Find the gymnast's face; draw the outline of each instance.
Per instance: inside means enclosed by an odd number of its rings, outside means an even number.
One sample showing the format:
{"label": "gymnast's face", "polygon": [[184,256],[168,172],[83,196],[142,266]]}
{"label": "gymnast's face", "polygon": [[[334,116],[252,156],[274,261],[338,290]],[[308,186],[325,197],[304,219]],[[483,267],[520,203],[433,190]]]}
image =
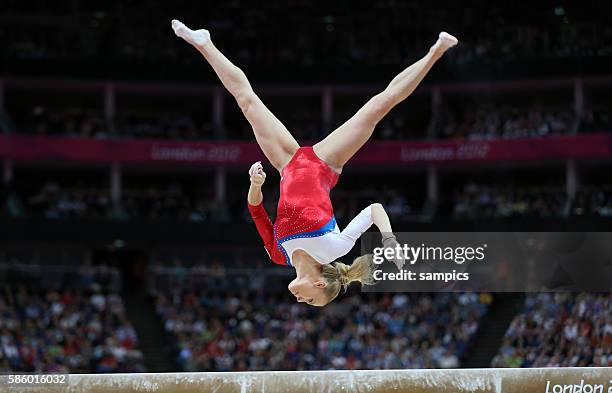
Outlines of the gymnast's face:
{"label": "gymnast's face", "polygon": [[306,276],[308,277],[295,278],[288,286],[288,288],[292,294],[296,297],[297,301],[320,307],[324,306],[327,302],[324,293],[324,289],[327,285],[326,281],[321,277],[314,278]]}

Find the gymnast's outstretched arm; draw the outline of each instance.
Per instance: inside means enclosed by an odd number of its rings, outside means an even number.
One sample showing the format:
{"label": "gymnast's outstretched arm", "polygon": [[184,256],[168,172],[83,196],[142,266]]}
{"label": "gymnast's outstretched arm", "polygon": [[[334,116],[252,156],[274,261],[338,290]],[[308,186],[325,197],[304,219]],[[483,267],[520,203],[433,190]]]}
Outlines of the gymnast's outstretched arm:
{"label": "gymnast's outstretched arm", "polygon": [[248,204],[248,209],[255,224],[258,232],[263,241],[265,249],[273,262],[284,265],[286,264],[285,257],[275,245],[273,225],[263,205],[263,195],[261,190],[262,186],[266,179],[266,175],[260,162],[255,162],[249,170],[250,184],[247,198]]}
{"label": "gymnast's outstretched arm", "polygon": [[198,50],[210,64],[225,87],[237,102],[244,115],[251,125],[257,142],[272,165],[280,172],[300,146],[283,124],[275,117],[254,92],[244,72],[230,61],[215,47],[207,30],[202,29],[194,31],[190,29],[178,20],[172,20],[172,26],[176,35],[182,38]]}
{"label": "gymnast's outstretched arm", "polygon": [[[357,216],[356,215],[338,236],[334,244],[339,256],[344,255],[350,251],[358,239],[374,224],[379,230],[382,236],[382,243],[385,248],[395,248],[398,244],[395,236],[393,233],[389,218],[382,204],[378,203],[374,203],[363,209]],[[404,263],[404,258],[392,258],[391,261],[401,270]]]}
{"label": "gymnast's outstretched arm", "polygon": [[392,227],[388,216],[382,204],[378,203],[373,203],[361,211],[347,226],[341,233],[341,237],[352,242],[354,244],[364,232],[374,224],[382,234],[387,233],[392,233]]}

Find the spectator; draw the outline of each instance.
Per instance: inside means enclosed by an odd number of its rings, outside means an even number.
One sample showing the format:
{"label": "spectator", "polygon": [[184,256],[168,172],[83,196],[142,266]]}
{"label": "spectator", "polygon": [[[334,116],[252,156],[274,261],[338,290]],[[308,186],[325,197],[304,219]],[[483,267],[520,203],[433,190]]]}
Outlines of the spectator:
{"label": "spectator", "polygon": [[486,298],[475,294],[464,294],[461,298],[448,294],[425,295],[399,294],[367,297],[347,296],[333,309],[316,310],[283,300],[267,285],[265,293],[251,293],[246,289],[235,291],[226,286],[204,296],[198,296],[190,290],[174,285],[170,291],[162,289],[155,291],[156,308],[176,349],[176,360],[184,371],[229,371],[246,368],[250,370],[309,369],[368,369],[426,367],[458,367],[460,362],[477,330],[479,318],[487,311]]}
{"label": "spectator", "polygon": [[542,293],[527,296],[524,311],[515,318],[506,332],[503,344],[492,363],[493,367],[563,367],[596,366],[608,367],[612,365],[612,297],[607,294],[596,294]]}
{"label": "spectator", "polygon": [[141,352],[137,349],[138,339],[133,327],[127,320],[121,298],[115,293],[95,293],[90,296],[84,293],[49,290],[45,292],[37,292],[22,288],[14,292],[6,289],[0,297],[0,369],[6,372],[11,371],[44,373],[53,372],[144,372]]}

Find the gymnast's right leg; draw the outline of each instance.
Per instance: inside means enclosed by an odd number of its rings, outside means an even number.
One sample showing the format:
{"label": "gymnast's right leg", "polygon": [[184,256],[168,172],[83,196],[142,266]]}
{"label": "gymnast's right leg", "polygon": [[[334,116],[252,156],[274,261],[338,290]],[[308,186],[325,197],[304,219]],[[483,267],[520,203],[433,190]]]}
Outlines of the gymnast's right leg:
{"label": "gymnast's right leg", "polygon": [[244,72],[228,60],[212,43],[209,32],[203,29],[194,31],[190,29],[178,20],[172,20],[172,26],[176,35],[182,38],[196,48],[206,59],[211,65],[225,87],[236,100],[244,115],[251,125],[257,142],[272,165],[280,172],[289,161],[299,146],[297,142],[286,128],[271,112],[254,92]]}
{"label": "gymnast's right leg", "polygon": [[438,39],[425,56],[398,74],[383,91],[372,98],[349,119],[320,142],[314,145],[314,149],[318,156],[339,173],[346,163],[366,142],[371,136],[378,122],[394,107],[411,95],[433,66],[449,48],[457,44],[457,39],[449,34],[442,31]]}

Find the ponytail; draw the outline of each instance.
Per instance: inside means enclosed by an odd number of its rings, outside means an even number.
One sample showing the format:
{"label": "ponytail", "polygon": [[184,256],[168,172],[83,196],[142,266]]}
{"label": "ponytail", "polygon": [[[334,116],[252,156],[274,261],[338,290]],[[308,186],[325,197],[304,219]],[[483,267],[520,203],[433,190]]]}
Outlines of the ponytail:
{"label": "ponytail", "polygon": [[371,285],[376,284],[373,275],[377,267],[373,262],[372,254],[368,254],[356,258],[350,266],[343,263],[339,262],[322,266],[322,276],[327,280],[327,285],[325,288],[325,292],[330,302],[337,297],[342,288],[346,292],[350,284],[355,281],[359,282],[363,285]]}

